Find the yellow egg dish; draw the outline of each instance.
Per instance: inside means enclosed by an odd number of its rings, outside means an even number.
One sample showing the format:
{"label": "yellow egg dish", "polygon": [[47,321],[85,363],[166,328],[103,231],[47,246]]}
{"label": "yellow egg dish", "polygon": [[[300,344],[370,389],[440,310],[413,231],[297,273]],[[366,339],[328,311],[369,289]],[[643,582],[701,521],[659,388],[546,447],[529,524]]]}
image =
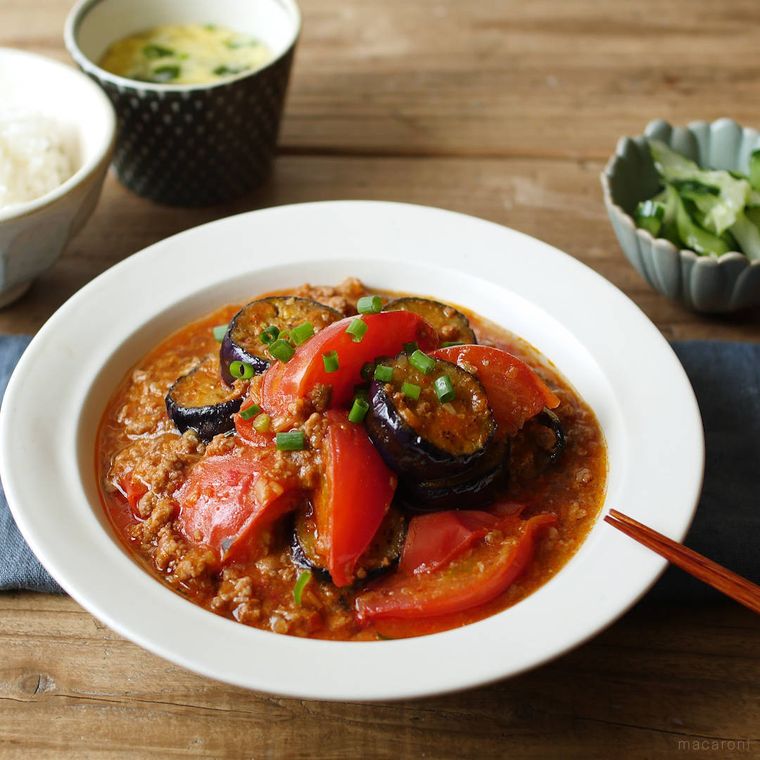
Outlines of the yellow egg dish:
{"label": "yellow egg dish", "polygon": [[135,80],[161,84],[210,84],[238,74],[260,68],[271,60],[272,54],[268,47],[254,38],[240,34],[226,27],[209,24],[160,25],[117,41],[109,47],[98,65],[116,75]]}

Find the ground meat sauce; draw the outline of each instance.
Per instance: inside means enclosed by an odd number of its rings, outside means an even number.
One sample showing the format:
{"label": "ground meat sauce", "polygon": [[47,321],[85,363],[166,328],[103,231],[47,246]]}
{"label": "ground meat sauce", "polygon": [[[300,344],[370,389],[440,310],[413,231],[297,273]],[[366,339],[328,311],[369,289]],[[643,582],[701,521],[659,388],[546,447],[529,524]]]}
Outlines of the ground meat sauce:
{"label": "ground meat sauce", "polygon": [[[528,569],[498,597],[473,609],[423,620],[385,620],[360,624],[354,611],[356,597],[362,592],[361,571],[355,585],[339,588],[314,574],[296,604],[294,587],[301,571],[292,556],[293,517],[287,514],[266,527],[251,548],[225,563],[211,547],[182,532],[177,495],[195,466],[211,458],[251,456],[253,446],[234,433],[217,436],[205,445],[191,429],[180,435],[166,411],[165,396],[172,385],[201,362],[218,364],[219,345],[212,328],[230,321],[243,304],[227,306],[177,331],[153,350],[126,377],[107,406],[98,434],[96,463],[103,504],[116,533],[145,568],[173,590],[209,610],[247,625],[289,635],[342,640],[372,640],[419,635],[452,628],[487,617],[516,603],[551,578],[578,549],[598,515],[604,496],[607,465],[603,436],[593,412],[545,358],[520,338],[472,313],[466,313],[479,343],[507,350],[528,364],[561,400],[555,411],[564,429],[567,446],[556,464],[546,467],[544,452],[553,444],[548,429],[529,421],[510,443],[506,498],[526,505],[523,517],[549,512],[557,515],[557,523],[542,535]],[[304,490],[318,486],[323,475],[322,453],[329,388],[317,385],[293,412],[308,442],[303,451],[277,451],[268,455],[266,478],[257,482],[258,498],[276,498],[283,482],[296,480]],[[368,292],[359,280],[351,279],[336,287],[302,287],[278,294],[311,298],[348,316],[356,313],[356,301]],[[516,541],[496,530],[488,534],[484,541]],[[305,501],[295,509],[309,510]]]}

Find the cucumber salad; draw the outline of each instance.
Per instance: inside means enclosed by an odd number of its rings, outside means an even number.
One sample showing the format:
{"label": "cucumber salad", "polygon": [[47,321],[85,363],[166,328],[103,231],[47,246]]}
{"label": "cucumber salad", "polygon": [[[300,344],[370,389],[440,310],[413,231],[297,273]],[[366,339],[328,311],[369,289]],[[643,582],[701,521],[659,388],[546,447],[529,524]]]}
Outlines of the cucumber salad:
{"label": "cucumber salad", "polygon": [[691,249],[698,254],[718,256],[733,251],[742,253],[752,260],[760,260],[760,149],[753,151],[749,163],[749,176],[724,170],[704,169],[658,140],[649,140],[649,146],[663,189],[652,198],[638,203],[633,217],[637,226],[650,232],[653,236],[667,239],[679,248]]}

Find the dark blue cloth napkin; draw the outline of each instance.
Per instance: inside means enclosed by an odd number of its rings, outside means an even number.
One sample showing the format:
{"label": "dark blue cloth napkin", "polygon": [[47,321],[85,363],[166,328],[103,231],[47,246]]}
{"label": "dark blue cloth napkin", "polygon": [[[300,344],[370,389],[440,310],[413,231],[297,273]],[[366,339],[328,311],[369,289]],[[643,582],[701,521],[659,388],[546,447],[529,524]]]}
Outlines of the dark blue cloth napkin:
{"label": "dark blue cloth napkin", "polygon": [[[703,493],[694,523],[685,543],[689,546],[755,582],[760,581],[760,551],[757,547],[757,538],[760,534],[760,344],[707,341],[674,342],[673,347],[686,370],[698,398],[706,433],[706,469]],[[10,514],[4,495],[0,488],[0,590],[23,589],[46,592],[61,592],[60,588],[39,563],[23,540]],[[662,600],[703,600],[721,595],[675,568],[669,568],[650,594]],[[30,340],[25,336],[0,336],[0,400],[14,366]]]}
{"label": "dark blue cloth napkin", "polygon": [[[754,582],[760,582],[760,552],[757,542],[760,531],[760,344],[714,341],[684,341],[671,344],[685,369],[696,394],[704,425],[706,453],[704,486],[695,519],[684,544]],[[652,590],[651,596],[665,600],[721,598],[719,593],[675,567],[670,567]]]}
{"label": "dark blue cloth napkin", "polygon": [[[63,593],[61,588],[42,566],[23,540],[10,512],[0,482],[0,591],[21,589],[54,593]],[[0,404],[4,394],[9,378],[19,359],[30,341],[30,337],[22,335],[0,335]]]}

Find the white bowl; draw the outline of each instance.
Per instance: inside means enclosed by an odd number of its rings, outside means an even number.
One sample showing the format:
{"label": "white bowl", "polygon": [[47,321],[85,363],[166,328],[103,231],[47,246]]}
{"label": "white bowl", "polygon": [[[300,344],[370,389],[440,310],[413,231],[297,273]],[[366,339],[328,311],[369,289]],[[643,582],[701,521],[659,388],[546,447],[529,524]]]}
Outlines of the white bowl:
{"label": "white bowl", "polygon": [[0,308],[23,295],[35,277],[53,265],[71,238],[82,228],[97,204],[113,150],[115,130],[115,114],[106,96],[89,78],[73,68],[38,55],[0,47],[0,106],[42,114],[60,126],[65,145],[75,161],[76,170],[63,184],[37,199],[0,210]]}
{"label": "white bowl", "polygon": [[[305,698],[353,700],[407,698],[464,688],[519,673],[569,649],[601,630],[634,603],[664,570],[665,561],[599,520],[578,552],[556,576],[529,597],[504,612],[459,629],[412,639],[375,642],[336,642],[301,639],[250,628],[208,612],[169,590],[143,570],[114,537],[99,501],[93,459],[97,425],[110,395],[127,370],[165,335],[220,305],[271,289],[309,282],[332,283],[352,274],[377,287],[425,293],[469,307],[526,338],[549,357],[595,409],[607,439],[610,466],[606,502],[678,540],[686,534],[700,492],[703,463],[703,436],[698,408],[686,375],[666,341],[635,305],[599,275],[560,251],[510,229],[447,211],[400,204],[368,202],[332,202],[289,206],[248,213],[199,227],[156,244],[110,269],[66,302],[35,337],[11,379],[0,418],[0,469],[11,509],[26,540],[49,571],[78,602],[119,633],[163,657],[209,677],[257,690]],[[56,385],[54,410],[48,402],[51,372]]]}

